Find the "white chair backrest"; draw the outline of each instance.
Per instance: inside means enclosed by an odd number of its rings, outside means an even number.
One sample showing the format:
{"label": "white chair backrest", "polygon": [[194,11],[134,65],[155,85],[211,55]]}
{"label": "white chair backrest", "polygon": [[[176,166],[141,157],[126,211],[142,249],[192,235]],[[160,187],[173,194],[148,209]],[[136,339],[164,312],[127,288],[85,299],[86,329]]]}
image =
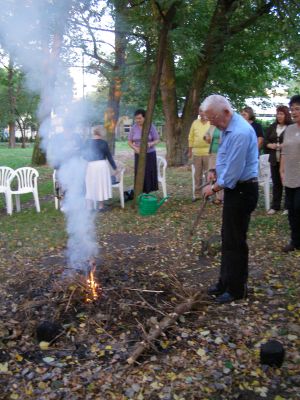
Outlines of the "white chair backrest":
{"label": "white chair backrest", "polygon": [[0,188],[2,188],[2,190],[0,189],[1,191],[5,190],[5,189],[9,184],[10,179],[13,174],[14,174],[14,170],[13,169],[9,167],[1,166],[0,169]]}
{"label": "white chair backrest", "polygon": [[15,169],[14,175],[12,178],[16,177],[18,184],[18,190],[27,188],[31,188],[35,187],[37,183],[37,179],[39,175],[38,171],[36,169],[29,167],[23,167],[16,170]]}
{"label": "white chair backrest", "polygon": [[158,180],[161,181],[165,175],[166,167],[167,167],[167,163],[166,159],[161,156],[157,156],[157,164],[158,176]]}
{"label": "white chair backrest", "polygon": [[262,182],[267,182],[270,180],[271,174],[270,166],[269,161],[269,154],[264,154],[259,157],[259,181]]}

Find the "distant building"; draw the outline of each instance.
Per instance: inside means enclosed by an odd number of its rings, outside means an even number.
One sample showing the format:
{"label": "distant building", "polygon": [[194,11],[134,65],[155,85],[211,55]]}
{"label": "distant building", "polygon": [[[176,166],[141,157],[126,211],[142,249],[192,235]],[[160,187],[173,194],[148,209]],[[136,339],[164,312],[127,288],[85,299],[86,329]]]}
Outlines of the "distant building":
{"label": "distant building", "polygon": [[272,122],[276,117],[276,108],[280,105],[284,105],[288,106],[289,100],[285,88],[278,88],[273,91],[267,91],[268,97],[264,98],[248,98],[245,102],[248,106],[252,107],[254,111],[257,118],[263,120]]}
{"label": "distant building", "polygon": [[127,138],[128,134],[133,123],[133,119],[128,117],[129,116],[121,116],[118,121],[116,128],[116,138]]}
{"label": "distant building", "polygon": [[[123,116],[121,117],[120,117],[116,127],[116,138],[127,138],[128,135],[130,131],[130,129],[133,124],[133,119],[127,116]],[[162,138],[164,130],[164,126],[160,124],[160,125],[155,124],[155,126],[161,138]]]}

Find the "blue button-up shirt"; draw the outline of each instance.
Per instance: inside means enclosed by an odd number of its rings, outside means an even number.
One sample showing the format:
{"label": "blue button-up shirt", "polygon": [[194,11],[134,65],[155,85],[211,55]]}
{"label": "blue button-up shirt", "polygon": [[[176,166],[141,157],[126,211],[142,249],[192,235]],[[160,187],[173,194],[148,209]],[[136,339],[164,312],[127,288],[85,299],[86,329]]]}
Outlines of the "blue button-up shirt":
{"label": "blue button-up shirt", "polygon": [[233,189],[236,185],[238,181],[245,181],[258,176],[258,150],[256,133],[249,123],[242,117],[238,114],[234,113],[228,127],[222,132],[222,140],[218,150],[216,165],[217,177],[217,184],[225,188]]}

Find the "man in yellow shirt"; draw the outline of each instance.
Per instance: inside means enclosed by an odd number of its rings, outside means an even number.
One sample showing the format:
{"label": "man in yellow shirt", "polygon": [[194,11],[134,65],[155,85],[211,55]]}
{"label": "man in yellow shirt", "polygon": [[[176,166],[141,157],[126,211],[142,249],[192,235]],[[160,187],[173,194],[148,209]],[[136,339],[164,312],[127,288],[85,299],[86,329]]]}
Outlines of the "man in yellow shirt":
{"label": "man in yellow shirt", "polygon": [[193,155],[193,161],[195,169],[195,194],[196,198],[201,198],[201,186],[203,182],[203,175],[208,171],[209,159],[209,145],[211,137],[208,132],[210,128],[210,122],[206,118],[200,107],[199,107],[199,118],[192,123],[189,134],[188,143],[189,141],[188,157],[191,159]]}

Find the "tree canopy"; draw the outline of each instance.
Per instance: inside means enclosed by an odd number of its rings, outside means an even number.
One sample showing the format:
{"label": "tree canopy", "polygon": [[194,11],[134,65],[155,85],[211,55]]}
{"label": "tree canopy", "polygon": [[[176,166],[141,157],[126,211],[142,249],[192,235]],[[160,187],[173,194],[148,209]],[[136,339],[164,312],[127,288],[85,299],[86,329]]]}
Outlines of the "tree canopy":
{"label": "tree canopy", "polygon": [[[208,94],[219,93],[228,96],[236,107],[241,107],[247,97],[266,96],[266,89],[290,81],[296,76],[300,60],[299,44],[300,20],[300,4],[294,0],[246,0],[242,2],[235,0],[182,0],[178,6],[168,33],[167,43],[164,48],[164,59],[159,96],[156,102],[155,116],[164,114],[166,124],[168,157],[170,164],[179,164],[184,162],[188,130],[197,112],[198,103]],[[90,58],[88,69],[96,73],[107,85],[107,102],[104,114],[105,126],[113,143],[115,126],[122,106],[126,109],[128,104],[139,106],[146,106],[151,88],[151,80],[159,47],[159,33],[166,22],[166,13],[175,0],[147,0],[143,1],[105,0],[66,0],[61,2],[44,0],[48,35],[61,34],[57,17],[63,10],[66,21],[66,27],[61,45],[61,54],[70,64],[84,53]],[[31,25],[32,30],[40,29],[33,14]],[[44,44],[40,42],[41,50],[44,45],[52,47],[48,37]],[[5,11],[1,17],[4,22],[9,18]],[[113,35],[107,44],[107,34]]]}

